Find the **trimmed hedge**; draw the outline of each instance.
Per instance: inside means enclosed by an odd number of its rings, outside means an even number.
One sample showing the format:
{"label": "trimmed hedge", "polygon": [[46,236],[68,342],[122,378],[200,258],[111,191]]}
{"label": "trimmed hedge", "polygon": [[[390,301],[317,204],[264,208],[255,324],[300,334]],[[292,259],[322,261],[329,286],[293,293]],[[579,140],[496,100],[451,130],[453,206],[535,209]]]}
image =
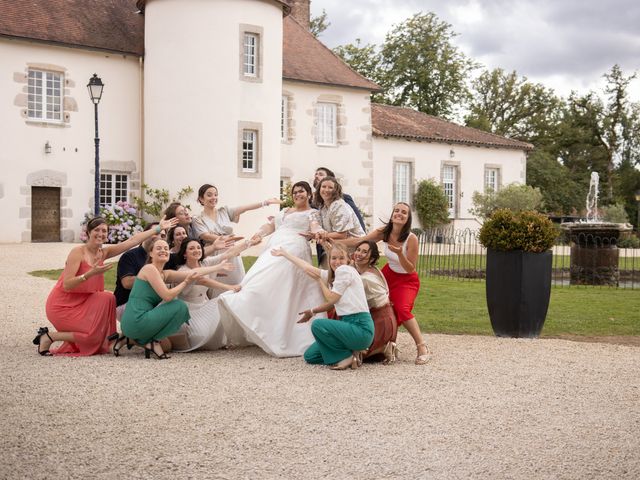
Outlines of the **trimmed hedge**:
{"label": "trimmed hedge", "polygon": [[493,212],[490,218],[486,220],[480,230],[479,238],[482,245],[490,249],[500,251],[507,251],[520,250],[533,253],[545,252],[553,246],[558,234],[551,221],[545,216],[539,213],[531,211],[516,212],[506,209],[500,209]]}

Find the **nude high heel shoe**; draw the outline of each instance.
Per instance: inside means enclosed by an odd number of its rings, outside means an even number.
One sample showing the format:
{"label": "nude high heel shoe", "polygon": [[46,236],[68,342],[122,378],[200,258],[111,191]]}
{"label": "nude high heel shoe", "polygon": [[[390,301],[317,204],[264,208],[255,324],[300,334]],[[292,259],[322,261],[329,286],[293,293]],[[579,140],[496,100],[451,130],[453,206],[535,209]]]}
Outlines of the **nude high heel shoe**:
{"label": "nude high heel shoe", "polygon": [[383,353],[385,359],[383,362],[384,365],[388,365],[394,363],[396,360],[398,351],[396,342],[389,341],[385,346]]}
{"label": "nude high heel shoe", "polygon": [[345,370],[349,368],[356,370],[359,366],[358,359],[355,353],[350,356],[335,364],[330,367],[331,370]]}
{"label": "nude high heel shoe", "polygon": [[424,346],[426,348],[427,352],[426,354],[419,355],[416,357],[415,364],[418,365],[422,365],[427,364],[431,356],[431,352],[428,346],[427,346],[426,342],[423,341],[422,343],[416,344],[416,347]]}

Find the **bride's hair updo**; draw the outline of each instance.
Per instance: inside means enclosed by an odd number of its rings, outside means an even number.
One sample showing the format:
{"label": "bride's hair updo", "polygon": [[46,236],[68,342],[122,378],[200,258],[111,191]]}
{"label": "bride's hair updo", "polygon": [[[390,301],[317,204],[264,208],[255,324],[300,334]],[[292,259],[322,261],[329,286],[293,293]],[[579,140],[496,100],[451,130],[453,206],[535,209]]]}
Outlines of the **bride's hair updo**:
{"label": "bride's hair updo", "polygon": [[305,181],[299,181],[292,185],[291,190],[291,194],[293,197],[293,192],[296,187],[302,187],[307,193],[309,198],[313,197],[312,196],[312,191],[311,187],[309,183]]}

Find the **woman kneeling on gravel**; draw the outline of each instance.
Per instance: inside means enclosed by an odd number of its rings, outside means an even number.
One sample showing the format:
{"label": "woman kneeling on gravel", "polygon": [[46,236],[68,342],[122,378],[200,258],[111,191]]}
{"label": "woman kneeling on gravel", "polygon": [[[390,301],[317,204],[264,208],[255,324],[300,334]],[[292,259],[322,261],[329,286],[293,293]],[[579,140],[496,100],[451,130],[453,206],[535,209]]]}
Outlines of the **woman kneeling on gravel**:
{"label": "woman kneeling on gravel", "polygon": [[307,363],[331,365],[333,370],[356,369],[361,363],[361,351],[369,347],[374,337],[374,324],[368,308],[362,280],[356,270],[348,264],[348,253],[345,247],[334,245],[329,250],[329,271],[319,269],[290,254],[282,249],[273,249],[271,253],[276,256],[283,256],[300,268],[311,277],[318,280],[327,303],[302,311],[299,323],[307,322],[317,313],[329,311],[333,306],[341,320],[319,318],[312,322],[311,331],[316,341],[303,353]]}

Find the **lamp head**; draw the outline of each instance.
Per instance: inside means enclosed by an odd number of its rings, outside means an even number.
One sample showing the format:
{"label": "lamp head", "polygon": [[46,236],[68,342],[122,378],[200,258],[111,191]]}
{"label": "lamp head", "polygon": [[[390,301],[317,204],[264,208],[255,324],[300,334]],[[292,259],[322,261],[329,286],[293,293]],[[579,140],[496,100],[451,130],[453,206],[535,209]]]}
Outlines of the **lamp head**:
{"label": "lamp head", "polygon": [[97,105],[100,101],[102,94],[104,86],[101,79],[94,73],[92,77],[91,77],[87,86],[92,102]]}

